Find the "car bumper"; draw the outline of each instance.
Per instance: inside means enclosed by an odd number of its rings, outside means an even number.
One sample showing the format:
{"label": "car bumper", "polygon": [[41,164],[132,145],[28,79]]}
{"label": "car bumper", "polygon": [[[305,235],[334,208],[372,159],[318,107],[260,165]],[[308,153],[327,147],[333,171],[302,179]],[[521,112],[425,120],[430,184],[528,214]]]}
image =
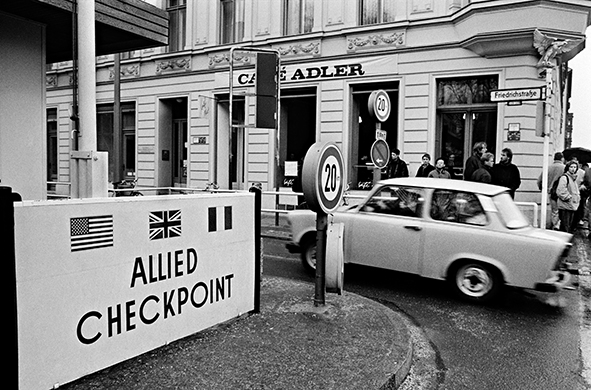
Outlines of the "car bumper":
{"label": "car bumper", "polygon": [[300,247],[298,244],[292,243],[287,243],[286,245],[286,249],[290,252],[288,253],[300,253],[301,251]]}
{"label": "car bumper", "polygon": [[569,284],[571,276],[569,272],[565,271],[553,271],[553,275],[545,281],[540,283],[536,283],[534,289],[538,291],[545,292],[558,292],[564,288]]}

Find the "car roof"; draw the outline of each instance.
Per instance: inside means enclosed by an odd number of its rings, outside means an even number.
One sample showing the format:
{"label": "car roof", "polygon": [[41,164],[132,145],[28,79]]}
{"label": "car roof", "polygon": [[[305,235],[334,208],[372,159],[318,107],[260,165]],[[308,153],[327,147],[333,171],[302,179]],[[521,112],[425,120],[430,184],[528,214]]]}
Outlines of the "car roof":
{"label": "car roof", "polygon": [[397,178],[382,180],[378,182],[378,184],[385,185],[400,185],[417,187],[450,190],[463,191],[481,194],[489,196],[493,196],[503,192],[507,191],[507,188],[499,186],[484,183],[468,181],[447,179],[416,177],[412,178],[409,177],[405,178]]}

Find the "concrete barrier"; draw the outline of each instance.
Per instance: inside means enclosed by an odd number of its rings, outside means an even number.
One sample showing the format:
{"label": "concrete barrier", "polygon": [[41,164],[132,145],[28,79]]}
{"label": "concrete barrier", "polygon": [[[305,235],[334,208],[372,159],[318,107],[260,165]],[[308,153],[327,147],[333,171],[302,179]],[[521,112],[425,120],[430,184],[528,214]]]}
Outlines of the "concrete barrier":
{"label": "concrete barrier", "polygon": [[255,310],[255,264],[254,193],[218,194],[109,198],[63,201],[16,202],[14,206],[18,333],[19,389],[48,388],[71,381],[217,324]]}

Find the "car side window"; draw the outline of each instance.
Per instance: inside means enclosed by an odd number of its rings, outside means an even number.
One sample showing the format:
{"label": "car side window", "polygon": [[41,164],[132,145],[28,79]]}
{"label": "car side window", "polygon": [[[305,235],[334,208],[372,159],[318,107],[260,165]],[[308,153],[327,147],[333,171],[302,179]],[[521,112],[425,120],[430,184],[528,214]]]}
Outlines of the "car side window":
{"label": "car side window", "polygon": [[422,213],[424,198],[423,190],[418,188],[389,186],[382,188],[371,197],[361,209],[364,212],[384,214],[414,217],[420,217]]}
{"label": "car side window", "polygon": [[432,197],[430,212],[431,218],[435,220],[482,226],[487,224],[487,219],[486,214],[481,204],[476,195],[471,193],[445,190],[435,190]]}

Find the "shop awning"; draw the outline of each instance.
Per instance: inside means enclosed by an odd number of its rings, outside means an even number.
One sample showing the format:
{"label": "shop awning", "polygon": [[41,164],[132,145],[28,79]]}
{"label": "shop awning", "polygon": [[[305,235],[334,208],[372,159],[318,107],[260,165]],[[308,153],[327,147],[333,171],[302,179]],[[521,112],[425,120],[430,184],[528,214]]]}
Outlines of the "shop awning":
{"label": "shop awning", "polygon": [[[95,0],[96,40],[96,56],[153,47],[168,45],[168,16],[167,12],[140,0]],[[1,0],[0,5],[0,11],[9,14],[46,25],[46,62],[51,63],[72,60],[72,14],[74,6],[74,0]]]}

